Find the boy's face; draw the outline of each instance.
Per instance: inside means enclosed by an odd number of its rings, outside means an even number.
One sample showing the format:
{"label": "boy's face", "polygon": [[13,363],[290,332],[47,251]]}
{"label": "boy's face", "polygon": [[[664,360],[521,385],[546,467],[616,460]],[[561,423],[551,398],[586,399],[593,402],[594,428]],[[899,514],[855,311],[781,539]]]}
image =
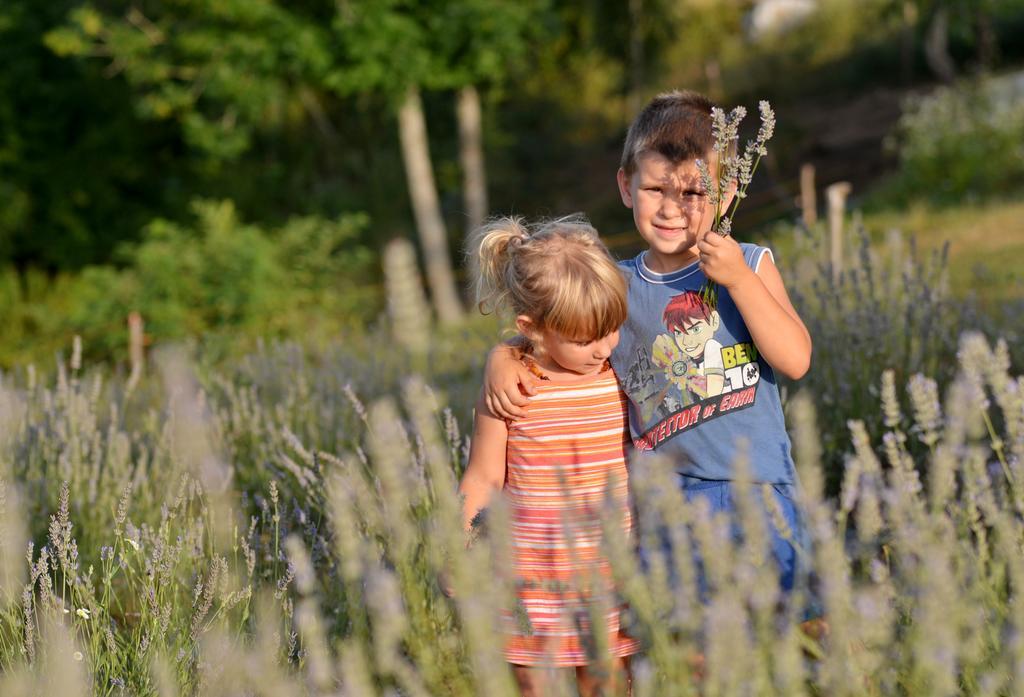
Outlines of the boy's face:
{"label": "boy's face", "polygon": [[[679,269],[697,258],[696,244],[711,228],[714,222],[714,212],[703,189],[695,160],[687,160],[677,164],[657,153],[641,154],[635,172],[629,177],[621,167],[616,175],[623,204],[632,209],[636,228],[649,247],[646,262],[654,272],[665,273]],[[725,211],[732,197],[729,193],[722,202]],[[713,176],[716,161],[709,158],[708,162]]]}

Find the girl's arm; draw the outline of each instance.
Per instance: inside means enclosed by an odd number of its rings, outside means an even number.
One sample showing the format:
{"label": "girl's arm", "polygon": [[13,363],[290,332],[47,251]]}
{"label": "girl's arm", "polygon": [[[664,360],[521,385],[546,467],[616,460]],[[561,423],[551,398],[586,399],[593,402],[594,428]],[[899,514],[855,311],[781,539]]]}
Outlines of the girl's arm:
{"label": "girl's arm", "polygon": [[506,460],[506,449],[508,433],[506,422],[492,414],[481,395],[476,405],[469,463],[458,488],[459,494],[463,496],[463,526],[468,532],[472,521],[479,511],[488,505],[494,493],[502,488],[505,480]]}

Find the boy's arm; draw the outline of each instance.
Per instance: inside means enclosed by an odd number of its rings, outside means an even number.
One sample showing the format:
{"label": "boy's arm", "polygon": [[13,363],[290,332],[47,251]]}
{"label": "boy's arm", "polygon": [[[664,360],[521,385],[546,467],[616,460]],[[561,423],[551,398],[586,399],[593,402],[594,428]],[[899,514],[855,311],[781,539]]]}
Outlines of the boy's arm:
{"label": "boy's arm", "polygon": [[741,249],[734,239],[709,233],[697,244],[701,254],[701,266],[708,277],[726,287],[742,316],[760,353],[772,367],[790,379],[800,379],[809,369],[812,347],[811,337],[791,302],[778,270],[769,254],[762,257],[756,273],[745,264]]}
{"label": "boy's arm", "polygon": [[505,421],[496,417],[489,411],[481,397],[476,406],[469,463],[457,490],[464,497],[462,514],[464,529],[469,530],[473,519],[479,511],[487,506],[495,492],[504,486],[506,463],[506,450],[508,433]]}
{"label": "boy's arm", "polygon": [[535,386],[537,379],[523,364],[519,359],[521,347],[514,339],[509,342],[500,344],[493,348],[488,355],[484,370],[483,401],[490,413],[500,418],[513,419],[520,418],[526,415],[525,408],[529,402],[529,396],[535,395]]}

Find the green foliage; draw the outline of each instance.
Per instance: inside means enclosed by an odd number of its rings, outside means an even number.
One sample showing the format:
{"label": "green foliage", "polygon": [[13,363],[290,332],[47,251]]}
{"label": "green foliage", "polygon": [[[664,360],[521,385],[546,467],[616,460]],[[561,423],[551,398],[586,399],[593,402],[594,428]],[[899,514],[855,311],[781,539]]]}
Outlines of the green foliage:
{"label": "green foliage", "polygon": [[[41,264],[50,270],[113,262],[118,241],[138,242],[142,229],[157,217],[177,226],[187,225],[188,202],[198,196],[233,199],[244,215],[272,228],[296,216],[313,215],[331,219],[346,211],[368,210],[387,238],[410,224],[389,99],[414,80],[432,90],[450,90],[466,84],[499,85],[528,57],[528,42],[535,39],[544,2],[510,3],[481,0],[457,4],[429,2],[380,3],[282,2],[190,2],[118,4],[69,2],[48,6],[18,0],[1,11],[13,40],[11,58],[21,71],[0,99],[0,125],[9,121],[16,136],[8,153],[0,139],[0,195],[6,200],[0,215],[0,259],[20,269]],[[58,160],[34,163],[33,152],[59,141],[52,132],[25,140],[24,114],[50,128],[45,90],[55,90],[65,97],[57,109],[69,118],[77,107],[91,117],[74,122],[75,142],[94,145],[85,152],[97,161],[63,168]],[[71,76],[55,83],[41,66],[14,59],[31,46],[38,63],[52,64]],[[448,167],[457,183],[454,147],[450,147]],[[364,227],[364,241],[373,248],[378,237]],[[71,132],[73,126],[60,122],[52,131]],[[26,84],[31,100],[16,98]],[[449,93],[436,101],[451,109]]]}
{"label": "green foliage", "polygon": [[[264,233],[253,226],[240,224],[230,202],[199,202],[194,207],[197,226],[193,229],[158,220],[148,226],[142,243],[132,253],[134,271],[141,282],[139,304],[148,311],[154,333],[159,336],[178,337],[196,333],[208,327],[242,328],[257,317],[272,316],[280,309],[274,306],[276,291],[285,280],[274,257],[274,244]],[[190,326],[187,318],[194,308],[202,308],[202,314],[190,318],[196,323]]]}
{"label": "green foliage", "polygon": [[93,356],[124,358],[126,349],[125,320],[132,310],[142,313],[150,341],[161,343],[212,334],[239,337],[301,337],[309,343],[321,342],[347,326],[364,324],[379,308],[379,290],[373,286],[375,256],[357,240],[367,223],[365,216],[353,215],[331,220],[313,216],[291,219],[275,230],[241,222],[231,201],[198,201],[193,204],[195,222],[189,226],[159,219],[147,226],[142,242],[123,249],[124,267],[92,266],[75,275],[62,274],[51,280],[36,272],[19,275],[10,270],[0,276],[0,318],[8,328],[0,363],[25,360],[65,345],[70,335],[81,334]]}
{"label": "green foliage", "polygon": [[[602,228],[629,222],[607,187],[622,129],[641,99],[656,90],[683,85],[708,90],[725,103],[754,103],[737,95],[776,99],[783,115],[788,105],[777,96],[802,99],[897,80],[904,7],[913,7],[911,78],[923,75],[922,40],[934,7],[950,9],[952,53],[959,66],[969,66],[983,13],[993,21],[998,47],[993,65],[1019,58],[1013,38],[1022,13],[1019,0],[942,0],[826,0],[802,27],[755,42],[743,30],[751,2],[697,0],[596,3],[591,0],[470,1],[453,3],[433,0],[272,1],[106,2],[6,0],[0,14],[0,159],[0,260],[23,271],[33,265],[52,272],[111,262],[121,242],[137,242],[144,227],[156,217],[187,225],[188,202],[197,197],[232,199],[246,218],[271,228],[298,214],[333,218],[346,211],[367,211],[385,238],[408,227],[409,217],[392,113],[395,98],[412,82],[423,86],[428,120],[453,125],[450,91],[469,82],[483,86],[487,159],[495,210],[546,213],[584,208]],[[454,128],[429,128],[443,203],[453,229],[462,221]],[[376,247],[377,237],[368,230],[363,242]],[[793,143],[805,142],[804,134],[791,133]]]}
{"label": "green foliage", "polygon": [[981,199],[1018,192],[1024,184],[1024,86],[1017,77],[998,79],[965,81],[955,86],[940,88],[930,95],[909,101],[900,122],[896,140],[900,164],[899,172],[880,189],[878,199],[884,203],[903,203],[914,198],[924,198],[935,202],[950,203],[965,199]]}
{"label": "green foliage", "polygon": [[69,13],[69,24],[47,32],[46,43],[57,55],[108,58],[113,72],[122,73],[136,95],[136,109],[143,118],[178,120],[187,144],[216,159],[235,159],[250,147],[255,131],[276,127],[302,113],[301,97],[332,63],[329,35],[314,15],[298,10],[293,12],[274,2],[263,0],[253,2],[169,3],[148,15],[136,5],[122,14],[106,14],[86,4]]}
{"label": "green foliage", "polygon": [[409,86],[419,86],[429,90],[454,89],[466,85],[502,82],[525,56],[529,39],[535,31],[539,15],[547,4],[546,0],[510,3],[499,0],[472,0],[456,3],[433,0],[353,0],[342,5],[334,24],[344,56],[327,81],[332,88],[342,93],[381,92],[399,99]]}
{"label": "green foliage", "polygon": [[[373,276],[371,253],[353,242],[367,221],[358,215],[331,221],[310,217],[291,220],[274,232],[239,222],[232,202],[195,202],[196,226],[182,226],[166,221],[156,221],[147,228],[144,241],[129,252],[131,274],[139,292],[129,300],[145,317],[155,340],[178,339],[211,331],[257,335],[322,337],[324,328],[340,326],[347,322],[365,321],[373,307],[374,290],[365,286]],[[92,324],[88,317],[76,317],[84,330]]]}
{"label": "green foliage", "polygon": [[129,91],[123,83],[106,78],[101,64],[74,62],[59,58],[43,44],[43,35],[79,3],[71,1],[37,3],[30,0],[8,0],[0,5],[0,63],[7,67],[0,74],[0,261],[25,266],[31,264],[48,269],[69,269],[107,261],[114,248],[122,241],[136,239],[140,228],[149,219],[154,208],[176,201],[168,183],[187,178],[188,162],[175,154],[173,134],[155,124],[146,123],[133,113]]}
{"label": "green foliage", "polygon": [[187,144],[216,160],[235,160],[251,148],[257,132],[269,133],[307,117],[324,118],[321,102],[328,93],[401,95],[410,84],[432,89],[452,89],[463,85],[501,81],[526,52],[526,38],[544,2],[512,3],[484,0],[456,3],[401,0],[332,4],[323,1],[300,5],[263,0],[256,2],[174,3],[113,13],[85,5],[69,12],[68,23],[46,33],[46,43],[57,55],[107,58],[112,72],[123,76],[135,95],[137,113],[148,119],[178,121]]}

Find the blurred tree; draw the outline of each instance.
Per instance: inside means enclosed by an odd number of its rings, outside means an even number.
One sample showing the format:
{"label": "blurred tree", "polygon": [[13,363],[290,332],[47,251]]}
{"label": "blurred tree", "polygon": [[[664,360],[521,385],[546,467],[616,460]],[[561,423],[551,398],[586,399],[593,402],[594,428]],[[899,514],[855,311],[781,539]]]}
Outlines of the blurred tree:
{"label": "blurred tree", "polygon": [[462,319],[463,310],[452,270],[447,234],[441,210],[429,152],[428,136],[418,84],[408,84],[398,112],[399,133],[409,191],[425,261],[426,271],[435,309],[442,324],[454,324]]}
{"label": "blurred tree", "polygon": [[952,57],[949,52],[949,39],[950,3],[938,0],[932,3],[929,22],[924,45],[927,64],[937,78],[948,84],[953,82],[956,77],[956,67]]}
{"label": "blurred tree", "polygon": [[[48,269],[73,268],[107,259],[121,239],[132,239],[157,210],[176,198],[176,184],[190,176],[190,163],[175,153],[176,137],[171,129],[141,119],[132,111],[130,91],[123,85],[104,79],[101,64],[68,61],[57,57],[42,42],[46,32],[63,21],[74,2],[65,0],[41,3],[33,0],[4,0],[0,5],[0,129],[0,263],[10,262],[22,269],[32,264]],[[152,173],[162,173],[158,181]]]}
{"label": "blurred tree", "polygon": [[136,111],[144,117],[177,122],[187,144],[204,155],[213,168],[236,162],[251,148],[255,137],[304,121],[312,123],[329,147],[337,147],[338,137],[323,101],[331,96],[382,95],[395,105],[408,186],[434,298],[441,321],[454,322],[462,313],[451,267],[450,252],[431,164],[420,89],[457,91],[467,209],[475,225],[486,215],[486,182],[483,167],[478,86],[500,82],[515,59],[524,54],[531,16],[540,2],[507,3],[496,0],[469,0],[456,4],[433,0],[346,0],[335,5],[324,0],[286,3],[269,0],[235,0],[211,2],[170,2],[140,2],[117,14],[85,5],[70,11],[68,24],[47,34],[46,43],[60,55],[106,58],[108,76],[121,75],[136,95]]}
{"label": "blurred tree", "polygon": [[[111,254],[119,242],[137,240],[145,224],[157,217],[185,223],[191,201],[200,196],[235,201],[245,218],[278,226],[297,214],[333,217],[355,210],[371,210],[376,226],[405,215],[406,209],[382,193],[402,186],[391,124],[380,120],[381,98],[340,99],[324,82],[340,60],[332,25],[337,9],[329,0],[302,0],[284,3],[267,0],[189,1],[84,4],[79,1],[56,8],[53,20],[41,28],[35,42],[52,63],[87,74],[120,99],[94,97],[86,102],[111,113],[108,130],[97,129],[114,143],[110,153],[127,152],[133,159],[110,174],[102,166],[77,168],[76,176],[87,179],[94,173],[100,182],[122,171],[137,174],[137,187],[110,198],[126,213],[140,206],[140,214],[130,219],[115,207],[108,225],[95,228],[115,230],[109,250],[87,261],[128,263],[128,251]],[[48,123],[49,113],[40,107],[28,111],[33,122]],[[140,141],[140,136],[151,131],[164,135],[165,142]],[[367,225],[358,234],[368,239],[372,234]],[[139,206],[154,197],[153,205]]]}
{"label": "blurred tree", "polygon": [[643,106],[641,89],[644,83],[645,46],[642,20],[644,16],[644,0],[628,0],[629,22],[629,72],[630,80],[629,89],[628,108],[630,113],[638,113]]}
{"label": "blurred tree", "polygon": [[460,159],[463,172],[463,192],[468,232],[482,224],[488,213],[488,203],[482,137],[480,89],[499,89],[522,65],[529,46],[540,38],[547,0],[524,0],[513,4],[497,0],[469,0],[459,3],[434,2],[432,11],[426,14],[428,33],[438,41],[438,49],[450,71],[448,77],[426,85],[433,89],[456,89],[456,115],[459,127]]}
{"label": "blurred tree", "polygon": [[463,312],[451,269],[449,243],[441,211],[430,157],[420,90],[456,90],[465,206],[470,230],[481,223],[486,215],[487,200],[480,119],[478,86],[502,81],[524,51],[542,0],[512,3],[495,0],[467,0],[455,4],[441,0],[341,0],[336,24],[345,56],[333,83],[340,93],[365,92],[385,93],[398,105],[398,123],[408,184],[434,304],[442,323],[458,322]]}
{"label": "blurred tree", "polygon": [[642,40],[651,58],[646,61],[647,71],[668,72],[677,82],[709,92],[714,98],[721,99],[731,86],[723,83],[722,66],[748,49],[748,42],[743,30],[743,21],[752,4],[749,0],[644,0],[642,10],[636,19],[639,23]]}
{"label": "blurred tree", "polygon": [[[70,123],[67,138],[105,148],[88,165],[78,166],[62,180],[60,167],[50,166],[47,174],[63,203],[77,187],[100,187],[130,176],[132,188],[118,187],[110,196],[107,221],[89,221],[92,238],[81,242],[92,254],[82,262],[110,262],[119,242],[136,240],[147,222],[158,217],[183,220],[190,201],[199,195],[235,199],[250,218],[278,222],[295,213],[332,215],[366,205],[382,167],[365,164],[367,145],[379,141],[379,130],[361,110],[342,121],[335,116],[339,106],[321,84],[336,60],[330,26],[335,7],[321,0],[289,3],[287,10],[269,1],[175,2],[114,3],[94,6],[79,2],[59,4],[38,31],[34,43],[47,60],[62,70],[88,76],[93,89],[82,95],[81,77],[67,85],[41,81],[47,91],[55,94],[56,109],[37,104],[26,110],[30,124]],[[75,119],[76,111],[97,111],[106,118]],[[52,138],[46,154],[60,155],[60,139]],[[355,145],[339,153],[338,142],[349,137]],[[111,242],[102,249],[94,241],[106,233]],[[69,96],[78,94],[74,109],[63,106]],[[38,264],[39,253],[27,257]]]}
{"label": "blurred tree", "polygon": [[913,78],[915,45],[914,27],[917,23],[918,9],[914,0],[900,0],[897,11],[900,18],[900,56],[901,78],[905,84],[909,84]]}
{"label": "blurred tree", "polygon": [[221,2],[175,2],[141,2],[132,4],[123,14],[107,13],[85,4],[70,11],[68,24],[47,33],[45,43],[59,55],[105,58],[107,62],[106,77],[122,76],[136,93],[136,111],[145,118],[175,120],[181,127],[186,143],[209,156],[214,162],[235,160],[250,147],[254,133],[312,113],[314,122],[326,129],[315,95],[315,89],[332,63],[330,32],[323,28],[323,20],[331,15],[315,3],[290,3],[287,9],[269,0],[228,0]]}
{"label": "blurred tree", "polygon": [[957,65],[950,49],[950,39],[954,38],[973,47],[975,64],[979,70],[987,70],[993,67],[999,55],[998,39],[995,29],[995,18],[1001,12],[1019,12],[1022,8],[1021,0],[902,0],[905,15],[912,18],[918,17],[926,24],[924,49],[927,65],[934,75],[946,83],[951,83],[957,76]]}

